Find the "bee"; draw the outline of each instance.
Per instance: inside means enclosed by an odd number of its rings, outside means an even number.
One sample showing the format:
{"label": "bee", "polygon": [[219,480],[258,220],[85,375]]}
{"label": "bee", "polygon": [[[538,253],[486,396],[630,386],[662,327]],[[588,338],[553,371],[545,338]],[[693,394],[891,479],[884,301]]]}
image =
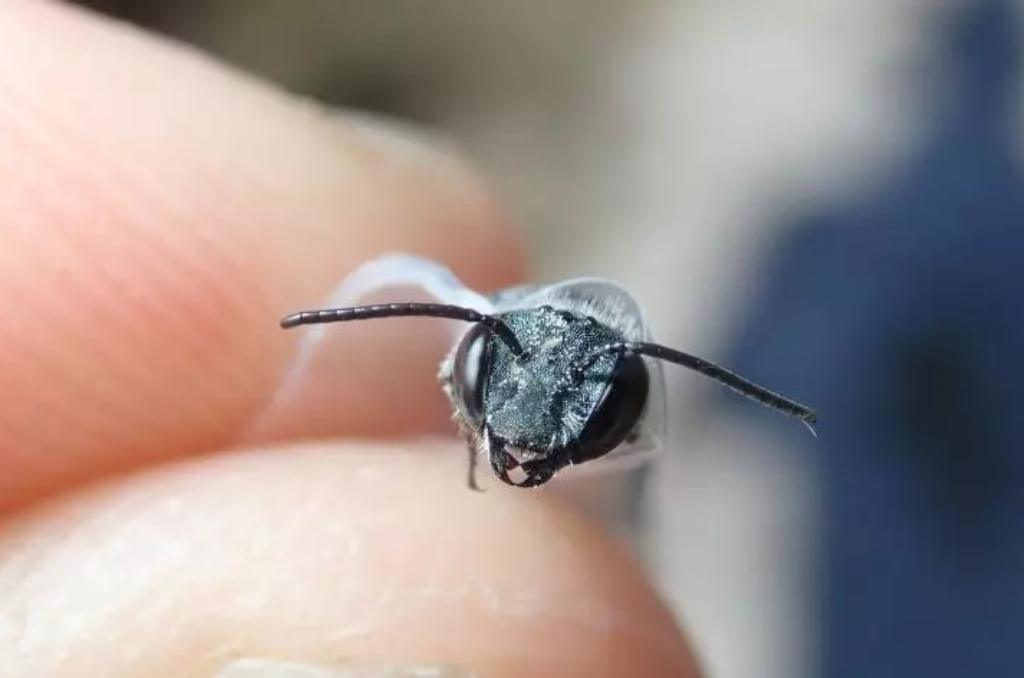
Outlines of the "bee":
{"label": "bee", "polygon": [[[476,477],[479,458],[486,458],[495,476],[508,485],[525,488],[542,486],[564,469],[601,459],[637,464],[657,449],[665,424],[664,362],[689,368],[771,409],[801,420],[812,431],[818,416],[812,409],[747,380],[715,363],[653,342],[646,319],[637,301],[618,284],[601,278],[578,278],[550,284],[520,285],[485,296],[465,286],[450,270],[433,260],[402,254],[388,254],[364,263],[340,285],[328,308],[291,313],[279,322],[283,329],[340,322],[403,317],[421,317],[462,321],[449,352],[441,363],[438,377],[469,449],[468,486],[480,491]],[[417,287],[435,301],[428,303],[392,303],[357,306],[349,305],[369,294],[393,287]],[[308,348],[322,336],[322,326],[309,337]]]}

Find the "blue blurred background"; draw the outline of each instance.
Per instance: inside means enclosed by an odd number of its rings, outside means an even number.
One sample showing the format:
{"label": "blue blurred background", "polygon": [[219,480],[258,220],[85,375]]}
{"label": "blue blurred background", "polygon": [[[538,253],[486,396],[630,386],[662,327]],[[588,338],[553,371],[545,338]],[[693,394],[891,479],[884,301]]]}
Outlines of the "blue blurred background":
{"label": "blue blurred background", "polygon": [[942,50],[933,67],[947,79],[947,89],[921,123],[926,135],[922,147],[891,169],[885,181],[851,200],[827,204],[787,224],[734,342],[733,363],[769,382],[789,383],[823,411],[821,455],[804,445],[820,494],[821,530],[817,553],[822,676],[1019,676],[1024,670],[1024,431],[1020,420],[1024,389],[1024,194],[1012,125],[1019,80],[1018,23],[1006,3],[990,0],[965,6],[935,27],[942,35]]}
{"label": "blue blurred background", "polygon": [[614,277],[637,290],[664,342],[716,360],[820,410],[819,436],[689,374],[671,371],[672,444],[649,478],[650,565],[707,660],[710,674],[722,678],[1024,676],[1024,418],[1024,188],[1021,159],[1024,10],[1010,0],[921,1],[845,0],[750,3],[579,0],[404,3],[384,0],[254,1],[93,0],[87,4],[196,44],[298,92],[341,105],[377,110],[427,123],[458,141],[489,177],[530,231],[540,279],[584,273]]}

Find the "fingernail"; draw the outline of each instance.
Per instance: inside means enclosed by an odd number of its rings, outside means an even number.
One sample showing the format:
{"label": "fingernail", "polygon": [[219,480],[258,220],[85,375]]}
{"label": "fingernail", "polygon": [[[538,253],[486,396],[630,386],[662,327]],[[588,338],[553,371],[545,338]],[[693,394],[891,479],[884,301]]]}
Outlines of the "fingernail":
{"label": "fingernail", "polygon": [[479,676],[452,665],[422,664],[402,664],[367,662],[346,662],[335,664],[311,664],[263,659],[241,659],[232,662],[216,675],[215,678],[480,678]]}

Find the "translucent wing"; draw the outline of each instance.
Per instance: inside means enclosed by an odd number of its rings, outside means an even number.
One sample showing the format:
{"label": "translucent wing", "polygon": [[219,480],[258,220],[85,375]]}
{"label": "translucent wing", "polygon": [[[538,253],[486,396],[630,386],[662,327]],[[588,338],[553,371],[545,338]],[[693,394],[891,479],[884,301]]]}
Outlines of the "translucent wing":
{"label": "translucent wing", "polygon": [[[498,312],[547,304],[557,308],[589,315],[621,332],[628,341],[653,341],[645,316],[637,301],[619,284],[600,278],[577,278],[549,285],[527,285],[506,289],[490,298]],[[665,433],[666,415],[665,385],[663,367],[660,361],[644,358],[650,375],[650,392],[646,411],[636,433],[636,438],[621,445],[608,455],[567,470],[565,474],[604,473],[633,468],[646,462],[655,456]]]}
{"label": "translucent wing", "polygon": [[384,255],[365,263],[352,272],[334,291],[328,307],[350,305],[369,295],[389,288],[404,287],[416,287],[438,302],[468,307],[483,313],[492,313],[495,307],[488,298],[470,289],[447,268],[432,260],[405,254],[395,253]]}
{"label": "translucent wing", "polygon": [[[336,308],[356,305],[369,296],[394,288],[415,288],[428,297],[427,301],[464,306],[483,313],[493,313],[495,308],[491,300],[467,287],[447,268],[432,260],[400,253],[390,253],[368,261],[357,268],[337,286],[322,308]],[[298,351],[297,359],[288,379],[293,382],[304,372],[316,348],[328,331],[327,325],[314,325],[307,329]],[[467,331],[465,326],[453,324],[453,341]]]}

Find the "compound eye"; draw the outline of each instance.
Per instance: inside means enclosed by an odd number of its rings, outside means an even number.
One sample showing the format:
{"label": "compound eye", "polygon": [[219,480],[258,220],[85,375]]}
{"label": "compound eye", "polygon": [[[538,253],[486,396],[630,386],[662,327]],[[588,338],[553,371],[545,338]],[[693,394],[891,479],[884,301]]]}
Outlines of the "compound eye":
{"label": "compound eye", "polygon": [[462,338],[455,354],[452,372],[452,388],[457,401],[462,405],[465,417],[474,424],[479,424],[482,419],[485,390],[490,361],[492,334],[485,325],[476,324]]}
{"label": "compound eye", "polygon": [[649,373],[642,357],[628,354],[619,359],[608,387],[591,415],[582,435],[577,449],[573,452],[572,463],[577,464],[603,456],[619,446],[633,430],[643,414],[648,399],[650,383]]}

